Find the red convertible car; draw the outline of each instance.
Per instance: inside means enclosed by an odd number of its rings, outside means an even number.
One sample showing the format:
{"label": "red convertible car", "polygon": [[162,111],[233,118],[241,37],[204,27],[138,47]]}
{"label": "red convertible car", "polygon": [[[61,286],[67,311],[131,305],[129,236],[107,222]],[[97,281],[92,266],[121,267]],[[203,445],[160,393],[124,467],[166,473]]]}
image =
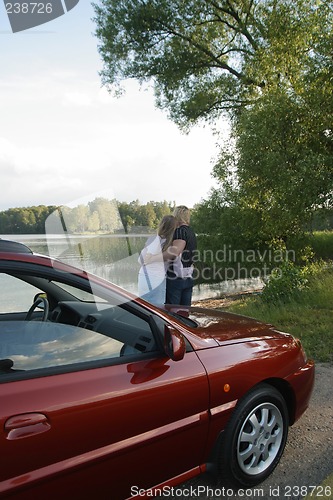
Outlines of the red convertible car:
{"label": "red convertible car", "polygon": [[1,300],[0,325],[0,498],[40,499],[79,498],[120,499],[152,497],[155,489],[178,484],[208,470],[216,471],[222,482],[235,487],[251,487],[266,479],[278,463],[285,445],[289,428],[307,408],[314,381],[314,363],[306,357],[299,340],[253,319],[224,312],[193,307],[180,314],[177,308],[160,309],[95,276],[50,258],[34,254],[26,247],[18,243],[0,240],[0,272]]}

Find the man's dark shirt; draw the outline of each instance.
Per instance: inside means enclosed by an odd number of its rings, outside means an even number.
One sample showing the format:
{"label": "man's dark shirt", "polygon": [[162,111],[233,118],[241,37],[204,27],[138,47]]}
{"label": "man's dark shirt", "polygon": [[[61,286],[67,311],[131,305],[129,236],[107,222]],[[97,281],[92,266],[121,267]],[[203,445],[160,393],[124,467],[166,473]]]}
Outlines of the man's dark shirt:
{"label": "man's dark shirt", "polygon": [[[197,247],[196,235],[195,234],[191,227],[186,225],[183,225],[176,229],[174,235],[173,240],[181,240],[185,241],[185,247],[182,253],[181,260],[184,268],[189,267],[193,264],[193,254]],[[168,276],[174,276],[174,273],[172,271],[172,262],[169,268]]]}

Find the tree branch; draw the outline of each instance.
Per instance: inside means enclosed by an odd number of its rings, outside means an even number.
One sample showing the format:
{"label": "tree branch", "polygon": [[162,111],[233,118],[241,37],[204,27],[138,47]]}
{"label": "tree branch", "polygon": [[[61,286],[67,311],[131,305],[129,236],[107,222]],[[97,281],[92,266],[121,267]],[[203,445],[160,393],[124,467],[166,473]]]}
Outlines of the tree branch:
{"label": "tree branch", "polygon": [[[241,19],[239,15],[229,0],[227,0],[227,4],[228,4],[230,9],[225,8],[219,5],[213,0],[207,0],[213,7],[219,11],[224,13],[232,17],[236,22],[239,27],[239,29],[230,24],[227,20],[224,19],[220,20],[232,29],[239,32],[244,35],[252,47],[256,50],[258,49],[258,45],[247,28],[246,24]],[[250,14],[250,10],[247,14],[248,15]]]}
{"label": "tree branch", "polygon": [[[233,68],[227,64],[221,61],[209,50],[207,48],[196,42],[190,37],[180,33],[176,31],[161,20],[155,19],[165,30],[167,29],[170,34],[181,39],[185,41],[207,56],[216,63],[216,67],[225,70],[236,77],[236,78],[240,79],[244,81],[245,79],[244,75]],[[254,81],[250,83],[254,83]]]}

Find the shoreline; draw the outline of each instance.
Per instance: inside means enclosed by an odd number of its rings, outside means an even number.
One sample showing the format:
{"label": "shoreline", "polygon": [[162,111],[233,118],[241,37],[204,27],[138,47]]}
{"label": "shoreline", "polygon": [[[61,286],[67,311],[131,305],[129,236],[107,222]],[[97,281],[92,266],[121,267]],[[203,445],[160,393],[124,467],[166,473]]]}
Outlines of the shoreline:
{"label": "shoreline", "polygon": [[216,309],[217,308],[226,308],[236,301],[253,295],[257,295],[261,293],[262,289],[252,289],[254,290],[236,292],[238,293],[225,294],[218,298],[214,297],[193,301],[191,305],[193,307],[200,307]]}

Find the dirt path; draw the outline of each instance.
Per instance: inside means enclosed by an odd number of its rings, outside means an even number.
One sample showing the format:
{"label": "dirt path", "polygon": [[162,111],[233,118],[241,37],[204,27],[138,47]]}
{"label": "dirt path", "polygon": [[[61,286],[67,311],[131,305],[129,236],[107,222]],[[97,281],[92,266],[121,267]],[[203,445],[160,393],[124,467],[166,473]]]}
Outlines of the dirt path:
{"label": "dirt path", "polygon": [[227,307],[235,301],[261,292],[259,288],[258,290],[252,290],[247,292],[245,291],[232,294],[227,294],[219,298],[212,298],[202,299],[198,301],[194,301],[191,306],[194,306],[214,309],[215,308]]}

